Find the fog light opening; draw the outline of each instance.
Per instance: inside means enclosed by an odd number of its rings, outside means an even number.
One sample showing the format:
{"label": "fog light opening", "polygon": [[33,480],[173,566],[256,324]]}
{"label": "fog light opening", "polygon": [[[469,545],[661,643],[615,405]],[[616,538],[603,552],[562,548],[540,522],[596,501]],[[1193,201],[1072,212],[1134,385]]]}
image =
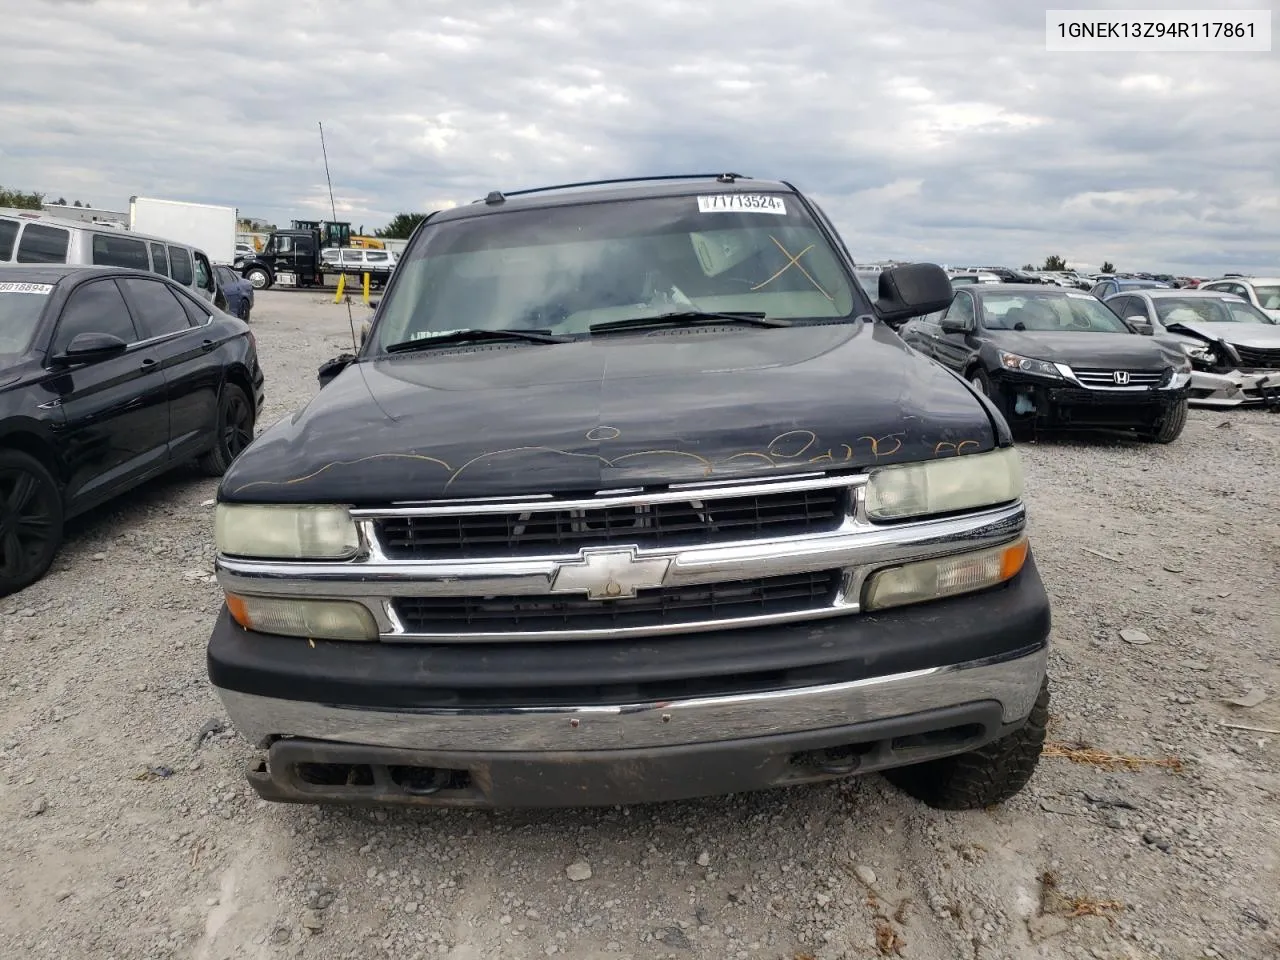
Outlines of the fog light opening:
{"label": "fog light opening", "polygon": [[389,767],[389,778],[406,793],[415,796],[427,796],[447,789],[465,787],[470,776],[464,771],[421,766],[398,766]]}
{"label": "fog light opening", "polygon": [[374,782],[372,768],[365,764],[321,763],[300,763],[295,766],[295,773],[302,782],[318,786],[372,786]]}
{"label": "fog light opening", "polygon": [[823,774],[836,775],[845,775],[856,771],[861,764],[862,758],[874,749],[874,743],[854,743],[814,750],[798,752],[791,757],[791,765],[807,768]]}

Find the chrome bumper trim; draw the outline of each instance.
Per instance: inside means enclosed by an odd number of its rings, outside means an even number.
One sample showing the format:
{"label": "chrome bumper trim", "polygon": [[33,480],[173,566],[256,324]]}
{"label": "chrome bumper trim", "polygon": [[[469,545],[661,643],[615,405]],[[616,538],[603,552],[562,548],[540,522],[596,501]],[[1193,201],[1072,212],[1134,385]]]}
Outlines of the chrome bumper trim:
{"label": "chrome bumper trim", "polygon": [[852,517],[835,532],[703,547],[638,549],[635,558],[663,558],[671,561],[662,586],[670,588],[838,569],[845,571],[842,587],[826,605],[795,612],[671,625],[608,629],[470,633],[409,633],[400,622],[392,600],[401,597],[582,596],[581,591],[557,591],[553,582],[563,563],[581,561],[581,552],[560,557],[480,560],[392,561],[376,553],[364,559],[339,562],[278,562],[219,557],[215,564],[220,585],[228,592],[253,595],[357,600],[370,609],[384,641],[451,642],[575,639],[684,633],[821,618],[859,612],[861,589],[868,574],[886,566],[1000,545],[1018,537],[1026,528],[1025,506],[1020,502],[953,517],[879,525]]}
{"label": "chrome bumper trim", "polygon": [[608,706],[469,709],[374,710],[262,697],[219,688],[218,694],[239,733],[259,748],[280,737],[298,737],[363,745],[460,752],[577,751],[667,747],[827,729],[982,701],[999,701],[1005,722],[1013,723],[1029,715],[1047,668],[1048,646],[1025,648],[1003,657],[821,686],[741,695]]}

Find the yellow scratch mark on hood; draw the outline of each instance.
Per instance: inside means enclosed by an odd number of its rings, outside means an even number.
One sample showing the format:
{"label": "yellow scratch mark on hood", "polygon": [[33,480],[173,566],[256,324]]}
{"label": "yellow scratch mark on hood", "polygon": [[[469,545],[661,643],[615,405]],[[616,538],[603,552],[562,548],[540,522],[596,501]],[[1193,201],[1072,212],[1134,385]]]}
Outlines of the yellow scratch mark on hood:
{"label": "yellow scratch mark on hood", "polygon": [[252,481],[237,488],[236,493],[258,486],[290,486],[311,480],[335,467],[352,466],[371,461],[385,459],[401,459],[433,463],[447,470],[452,470],[450,464],[438,458],[426,455],[395,453],[381,453],[358,458],[353,460],[344,460],[332,461],[309,474],[303,476],[281,481]]}

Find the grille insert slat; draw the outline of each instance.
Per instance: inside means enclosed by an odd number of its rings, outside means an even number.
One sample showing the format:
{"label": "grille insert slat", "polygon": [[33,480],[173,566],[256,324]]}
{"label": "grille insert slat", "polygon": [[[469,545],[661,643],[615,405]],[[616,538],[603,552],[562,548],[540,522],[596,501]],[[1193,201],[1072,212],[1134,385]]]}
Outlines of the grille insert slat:
{"label": "grille insert slat", "polygon": [[379,518],[374,524],[384,552],[393,559],[467,559],[529,556],[547,552],[566,553],[589,547],[622,543],[644,547],[678,547],[805,534],[837,529],[846,511],[849,493],[843,486],[736,497],[569,510],[540,505],[523,512],[434,516],[402,516]]}
{"label": "grille insert slat", "polygon": [[1280,349],[1270,349],[1248,348],[1236,345],[1234,347],[1241,360],[1241,367],[1253,369],[1266,369],[1271,370],[1280,369]]}
{"label": "grille insert slat", "polygon": [[565,595],[400,598],[395,601],[395,610],[407,633],[490,633],[571,630],[603,630],[633,627],[652,627],[824,609],[832,604],[842,576],[839,569],[763,578],[639,591],[636,597],[601,602]]}

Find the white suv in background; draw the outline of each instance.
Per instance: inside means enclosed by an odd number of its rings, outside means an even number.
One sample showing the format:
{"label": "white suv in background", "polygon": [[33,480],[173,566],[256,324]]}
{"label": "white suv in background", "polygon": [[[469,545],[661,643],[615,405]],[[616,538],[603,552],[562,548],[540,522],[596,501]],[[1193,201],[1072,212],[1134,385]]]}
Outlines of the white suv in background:
{"label": "white suv in background", "polygon": [[1252,304],[1273,320],[1280,323],[1280,278],[1268,277],[1241,277],[1220,279],[1200,284],[1198,289],[1229,293],[1239,296]]}

